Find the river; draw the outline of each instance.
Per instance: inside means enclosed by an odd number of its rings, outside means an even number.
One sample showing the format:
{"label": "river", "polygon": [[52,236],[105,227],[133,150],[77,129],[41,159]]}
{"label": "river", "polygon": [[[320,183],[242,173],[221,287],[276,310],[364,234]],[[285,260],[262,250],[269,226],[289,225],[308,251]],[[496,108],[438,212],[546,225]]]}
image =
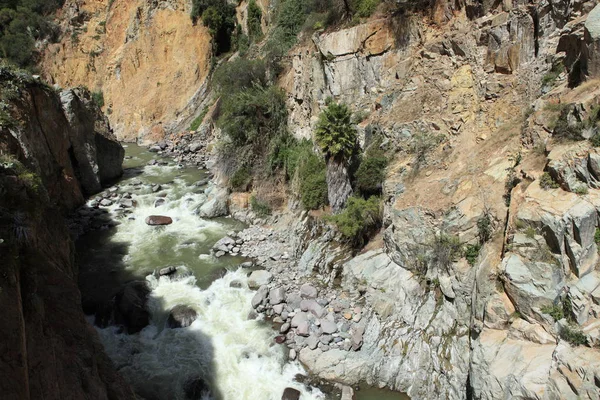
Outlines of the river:
{"label": "river", "polygon": [[[80,268],[80,284],[84,306],[105,299],[121,284],[134,279],[147,281],[151,289],[147,306],[151,317],[150,325],[137,334],[127,335],[117,327],[97,328],[103,345],[119,371],[133,387],[137,394],[147,400],[185,399],[184,384],[200,376],[211,384],[213,395],[201,398],[224,400],[280,400],[285,387],[299,389],[302,400],[328,398],[317,388],[305,386],[294,379],[305,372],[299,362],[288,362],[284,346],[274,344],[275,333],[267,323],[249,318],[253,293],[246,285],[247,272],[237,268],[244,259],[228,256],[216,259],[210,252],[211,247],[229,231],[244,229],[244,224],[229,218],[205,220],[194,213],[203,200],[203,187],[195,184],[208,176],[206,171],[174,165],[172,160],[160,158],[137,145],[127,144],[123,178],[112,189],[118,193],[130,193],[137,204],[127,213],[116,204],[108,207],[111,217],[117,224],[113,229],[88,232],[77,241],[77,255]],[[175,305],[187,305],[196,310],[198,317],[189,328],[169,329],[166,325],[169,312]],[[401,395],[369,389],[358,391],[360,400],[405,399]],[[173,224],[159,227],[146,225],[145,218],[150,215],[165,215],[173,218]],[[156,277],[152,272],[166,266],[176,266],[180,272],[176,277]],[[162,165],[147,165],[152,158],[163,161]],[[231,287],[233,281],[241,283],[241,287]]]}

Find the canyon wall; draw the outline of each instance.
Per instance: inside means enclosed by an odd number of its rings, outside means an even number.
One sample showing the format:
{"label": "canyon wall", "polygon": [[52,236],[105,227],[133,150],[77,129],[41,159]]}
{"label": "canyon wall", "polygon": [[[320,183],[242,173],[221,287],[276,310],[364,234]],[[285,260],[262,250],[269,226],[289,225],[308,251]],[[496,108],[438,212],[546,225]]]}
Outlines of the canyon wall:
{"label": "canyon wall", "polygon": [[0,67],[1,118],[0,131],[0,254],[3,263],[0,278],[0,303],[3,309],[0,326],[3,359],[0,363],[2,379],[0,390],[4,399],[133,399],[134,395],[115,369],[105,353],[95,331],[84,319],[74,260],[74,246],[64,220],[65,214],[83,203],[85,194],[98,192],[102,186],[122,173],[123,149],[116,140],[98,108],[91,100],[89,92],[83,89],[66,90],[60,93],[24,73]]}
{"label": "canyon wall", "polygon": [[65,87],[84,85],[94,92],[102,92],[104,97],[104,109],[119,140],[135,140],[158,141],[171,131],[171,124],[180,118],[188,118],[196,110],[187,108],[202,92],[202,85],[209,71],[212,51],[211,39],[207,29],[200,23],[194,27],[190,17],[191,2],[183,0],[171,0],[151,1],[68,0],[57,18],[60,23],[63,34],[60,42],[46,46],[42,64],[42,75],[48,82]]}

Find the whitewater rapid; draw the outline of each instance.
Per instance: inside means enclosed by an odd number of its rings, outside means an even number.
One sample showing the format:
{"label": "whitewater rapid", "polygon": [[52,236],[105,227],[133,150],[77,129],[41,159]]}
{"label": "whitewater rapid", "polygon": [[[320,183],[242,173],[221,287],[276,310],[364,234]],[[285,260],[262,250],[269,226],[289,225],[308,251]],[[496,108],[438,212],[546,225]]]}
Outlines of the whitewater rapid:
{"label": "whitewater rapid", "polygon": [[[199,377],[210,384],[213,394],[202,399],[221,400],[280,400],[285,387],[295,388],[302,392],[302,400],[325,399],[324,395],[317,389],[307,387],[295,381],[296,375],[305,373],[298,362],[288,362],[285,347],[274,343],[275,332],[263,321],[248,318],[254,293],[246,284],[246,272],[236,267],[242,260],[231,257],[215,258],[210,252],[211,246],[231,229],[241,229],[242,225],[230,219],[207,220],[199,217],[195,211],[206,199],[206,195],[194,182],[205,177],[205,172],[173,165],[147,165],[147,161],[153,156],[137,146],[129,145],[128,154],[133,149],[134,153],[125,174],[117,189],[117,193],[131,193],[136,205],[126,214],[117,203],[107,208],[118,224],[107,240],[111,242],[125,244],[126,252],[122,257],[124,268],[137,276],[145,276],[151,290],[147,306],[151,319],[150,324],[137,334],[130,335],[123,333],[119,327],[96,328],[107,352],[119,371],[133,387],[137,394],[147,400],[185,399],[184,387],[187,382]],[[178,305],[187,305],[197,311],[198,317],[188,328],[170,329],[166,324],[170,309]],[[148,215],[165,215],[174,219],[171,225],[158,227],[146,225],[145,220]],[[179,273],[174,277],[157,277],[151,272],[169,265],[178,267]],[[228,271],[214,281],[213,273],[224,268]],[[159,185],[161,190],[153,190],[152,185]],[[158,199],[164,199],[164,204],[155,204]]]}
{"label": "whitewater rapid", "polygon": [[[126,379],[134,384],[136,392],[148,399],[185,399],[183,387],[187,381],[199,376],[214,382],[217,394],[212,398],[226,400],[280,400],[285,387],[292,387],[301,391],[304,400],[325,398],[318,390],[306,387],[294,381],[295,375],[305,373],[299,364],[287,362],[283,347],[274,343],[272,330],[261,321],[247,319],[251,309],[250,303],[253,293],[246,285],[246,274],[240,270],[227,274],[213,283],[208,289],[202,290],[197,287],[193,276],[174,279],[150,276],[147,279],[152,289],[148,305],[151,315],[151,325],[136,335],[117,334],[118,328],[112,327],[98,330],[107,352]],[[166,325],[169,310],[179,304],[188,305],[198,312],[198,317],[189,328],[169,329]],[[230,287],[232,280],[242,284],[241,288]]]}

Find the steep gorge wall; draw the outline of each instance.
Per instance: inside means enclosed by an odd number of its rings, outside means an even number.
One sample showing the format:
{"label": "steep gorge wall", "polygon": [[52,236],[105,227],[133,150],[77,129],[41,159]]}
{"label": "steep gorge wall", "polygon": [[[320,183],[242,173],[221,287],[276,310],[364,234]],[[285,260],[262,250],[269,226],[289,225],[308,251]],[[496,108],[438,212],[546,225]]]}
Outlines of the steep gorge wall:
{"label": "steep gorge wall", "polygon": [[68,0],[58,16],[63,34],[61,42],[46,47],[42,65],[43,76],[47,81],[65,87],[84,85],[94,91],[100,91],[104,94],[105,110],[119,140],[143,140],[156,142],[171,130],[171,123],[181,117],[188,117],[196,110],[187,108],[197,94],[202,92],[202,86],[209,71],[212,51],[212,42],[207,29],[201,24],[194,26],[190,18],[191,2],[184,0],[172,0],[150,1],[146,0],[124,1],[94,0],[90,1]]}
{"label": "steep gorge wall", "polygon": [[4,399],[134,399],[134,394],[116,371],[105,353],[95,331],[84,319],[74,260],[74,247],[64,220],[65,213],[82,204],[84,194],[97,192],[109,180],[118,177],[122,172],[123,149],[111,133],[99,110],[91,101],[89,92],[81,89],[67,90],[60,94],[30,76],[1,67],[2,118],[0,129],[0,227],[0,304],[2,308],[0,327],[2,361],[0,361],[0,391]]}

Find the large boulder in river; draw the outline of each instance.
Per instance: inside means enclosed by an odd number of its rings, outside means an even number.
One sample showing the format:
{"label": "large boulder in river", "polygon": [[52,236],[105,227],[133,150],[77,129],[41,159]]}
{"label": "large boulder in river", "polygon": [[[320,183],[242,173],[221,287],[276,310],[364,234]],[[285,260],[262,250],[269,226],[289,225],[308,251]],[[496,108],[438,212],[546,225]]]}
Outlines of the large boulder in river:
{"label": "large boulder in river", "polygon": [[197,316],[197,312],[189,306],[183,305],[176,305],[171,311],[168,318],[167,323],[168,327],[173,329],[178,328],[184,328],[189,326],[196,320]]}
{"label": "large boulder in river", "polygon": [[150,289],[145,281],[132,281],[125,285],[114,297],[114,322],[124,326],[129,334],[137,333],[149,324],[149,314],[146,308],[147,299],[150,292]]}
{"label": "large boulder in river", "polygon": [[208,218],[213,218],[222,216],[226,216],[228,213],[228,202],[229,194],[227,188],[214,187],[209,189],[205,192],[208,196],[208,200],[199,208],[198,213],[201,217]]}
{"label": "large boulder in river", "polygon": [[147,225],[156,226],[166,225],[170,225],[173,222],[171,217],[165,216],[152,215],[147,217],[145,221]]}
{"label": "large boulder in river", "polygon": [[291,388],[290,389],[289,387],[285,389],[281,398],[281,400],[299,400],[300,398],[301,393],[297,389]]}

